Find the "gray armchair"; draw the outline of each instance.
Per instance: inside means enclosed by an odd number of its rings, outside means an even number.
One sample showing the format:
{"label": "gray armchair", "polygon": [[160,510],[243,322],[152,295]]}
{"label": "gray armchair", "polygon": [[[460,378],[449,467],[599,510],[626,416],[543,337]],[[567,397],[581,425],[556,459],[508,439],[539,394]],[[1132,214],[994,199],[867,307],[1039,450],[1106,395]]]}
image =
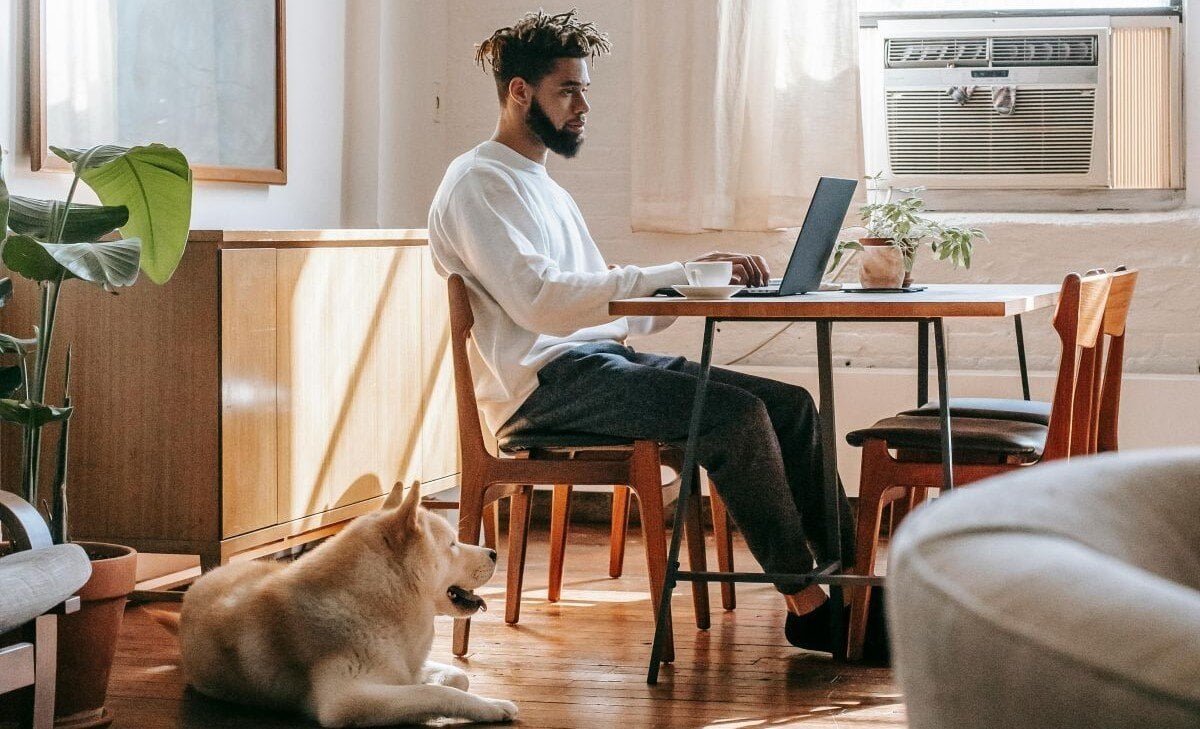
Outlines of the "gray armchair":
{"label": "gray armchair", "polygon": [[49,729],[53,724],[57,638],[56,613],[78,610],[78,598],[72,596],[87,580],[91,571],[90,562],[84,550],[76,544],[53,545],[44,521],[31,505],[11,493],[0,491],[0,521],[3,537],[16,551],[0,558],[0,694],[21,691],[18,701],[6,695],[0,705],[17,710],[16,716],[0,715],[0,721],[14,719],[35,729]]}
{"label": "gray armchair", "polygon": [[1043,727],[1102,729],[1139,726],[1169,729],[1200,726],[1200,449],[1102,455],[1036,466],[970,486],[917,510],[900,526],[889,557],[887,607],[895,667],[913,729],[1013,729]]}

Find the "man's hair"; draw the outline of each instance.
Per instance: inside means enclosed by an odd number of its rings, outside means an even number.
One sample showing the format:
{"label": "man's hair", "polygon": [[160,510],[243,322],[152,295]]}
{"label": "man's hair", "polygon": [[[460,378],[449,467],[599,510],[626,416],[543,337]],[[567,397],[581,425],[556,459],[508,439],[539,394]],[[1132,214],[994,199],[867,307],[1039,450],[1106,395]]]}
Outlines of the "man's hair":
{"label": "man's hair", "polygon": [[551,71],[555,61],[560,58],[591,58],[608,53],[612,46],[606,34],[598,31],[593,24],[578,21],[575,16],[577,10],[556,15],[548,15],[541,10],[527,14],[512,26],[499,29],[476,47],[476,61],[486,70],[490,64],[501,103],[506,100],[509,82],[514,78],[520,77],[530,84],[536,84]]}

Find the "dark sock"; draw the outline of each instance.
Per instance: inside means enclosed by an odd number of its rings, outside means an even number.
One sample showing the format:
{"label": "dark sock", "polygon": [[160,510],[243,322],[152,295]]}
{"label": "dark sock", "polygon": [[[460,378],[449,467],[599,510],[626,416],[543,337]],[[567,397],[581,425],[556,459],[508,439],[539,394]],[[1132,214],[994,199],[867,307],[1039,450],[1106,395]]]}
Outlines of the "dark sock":
{"label": "dark sock", "polygon": [[[803,615],[797,615],[790,612],[786,613],[785,630],[785,637],[791,645],[809,650],[832,652],[832,645],[830,631],[830,620],[831,600],[826,600],[817,608]],[[848,622],[848,606],[846,606],[846,612],[843,616],[841,640],[844,640],[846,626]]]}

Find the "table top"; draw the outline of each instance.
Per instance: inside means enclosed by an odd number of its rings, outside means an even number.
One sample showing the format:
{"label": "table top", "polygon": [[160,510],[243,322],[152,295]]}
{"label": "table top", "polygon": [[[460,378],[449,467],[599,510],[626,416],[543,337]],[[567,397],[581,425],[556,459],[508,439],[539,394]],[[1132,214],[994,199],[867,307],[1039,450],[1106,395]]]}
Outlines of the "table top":
{"label": "table top", "polygon": [[621,316],[693,316],[723,319],[891,319],[949,317],[1006,317],[1052,306],[1057,302],[1060,284],[929,284],[927,290],[910,293],[873,293],[822,292],[783,297],[753,297],[719,300],[705,300],[670,297],[649,297],[611,301],[609,307],[610,314]]}

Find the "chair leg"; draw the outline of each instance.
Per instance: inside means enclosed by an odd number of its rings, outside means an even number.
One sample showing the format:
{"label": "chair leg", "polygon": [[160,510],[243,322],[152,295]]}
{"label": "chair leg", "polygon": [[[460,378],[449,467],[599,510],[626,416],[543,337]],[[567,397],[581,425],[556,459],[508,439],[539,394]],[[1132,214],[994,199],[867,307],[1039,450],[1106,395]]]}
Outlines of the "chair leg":
{"label": "chair leg", "polygon": [[[855,564],[851,571],[855,575],[873,576],[879,541],[878,537],[883,508],[888,497],[896,494],[898,487],[892,483],[892,464],[884,440],[868,439],[863,448],[856,530]],[[848,590],[851,608],[848,630],[847,659],[853,661],[862,660],[871,590],[870,586]]]}
{"label": "chair leg", "polygon": [[509,517],[507,579],[505,621],[509,624],[516,624],[519,619],[527,548],[527,538],[530,521],[533,486],[529,485],[521,486],[520,492],[511,496]]}
{"label": "chair leg", "polygon": [[554,485],[553,493],[552,512],[550,531],[550,556],[548,582],[548,600],[553,603],[560,599],[563,575],[566,541],[570,516],[570,498],[573,486],[565,484]]}
{"label": "chair leg", "polygon": [[[640,519],[645,543],[651,602],[654,616],[657,617],[660,599],[665,581],[667,550],[661,479],[659,445],[650,441],[635,441],[631,460],[631,486],[638,499]],[[674,658],[673,629],[668,609],[667,616],[667,632],[662,655],[663,662],[672,662]]]}
{"label": "chair leg", "polygon": [[890,534],[894,535],[900,524],[908,514],[925,500],[928,490],[925,488],[914,488],[909,490],[907,496],[896,501],[891,505],[892,515]]}
{"label": "chair leg", "polygon": [[499,513],[498,502],[490,502],[483,507],[482,527],[483,529],[483,545],[493,550],[497,550],[499,527]]}
{"label": "chair leg", "polygon": [[610,537],[610,554],[609,575],[613,578],[619,578],[622,574],[629,514],[630,490],[628,486],[618,485],[614,487],[613,498]]}
{"label": "chair leg", "polygon": [[[709,489],[710,505],[712,518],[718,568],[721,572],[734,572],[734,565],[732,533],[726,508],[710,479]],[[733,610],[736,606],[736,596],[734,583],[721,583],[722,606],[726,610]]]}
{"label": "chair leg", "polygon": [[[704,532],[701,519],[699,472],[698,467],[692,481],[685,521],[685,525],[689,558],[689,566],[692,571],[707,571],[707,558]],[[691,586],[697,629],[708,630],[711,625],[709,591],[709,581],[692,581]]]}
{"label": "chair leg", "polygon": [[[462,482],[459,509],[459,541],[465,544],[478,544],[480,534],[484,492],[486,491],[486,484],[479,483],[482,477],[475,478],[465,472],[462,477]],[[452,653],[457,656],[463,656],[468,652],[470,629],[470,618],[455,618],[454,623],[452,641]]]}
{"label": "chair leg", "polygon": [[57,617],[54,613],[36,617],[34,625],[35,643],[33,701],[32,729],[51,729],[54,722],[54,711],[56,684]]}

